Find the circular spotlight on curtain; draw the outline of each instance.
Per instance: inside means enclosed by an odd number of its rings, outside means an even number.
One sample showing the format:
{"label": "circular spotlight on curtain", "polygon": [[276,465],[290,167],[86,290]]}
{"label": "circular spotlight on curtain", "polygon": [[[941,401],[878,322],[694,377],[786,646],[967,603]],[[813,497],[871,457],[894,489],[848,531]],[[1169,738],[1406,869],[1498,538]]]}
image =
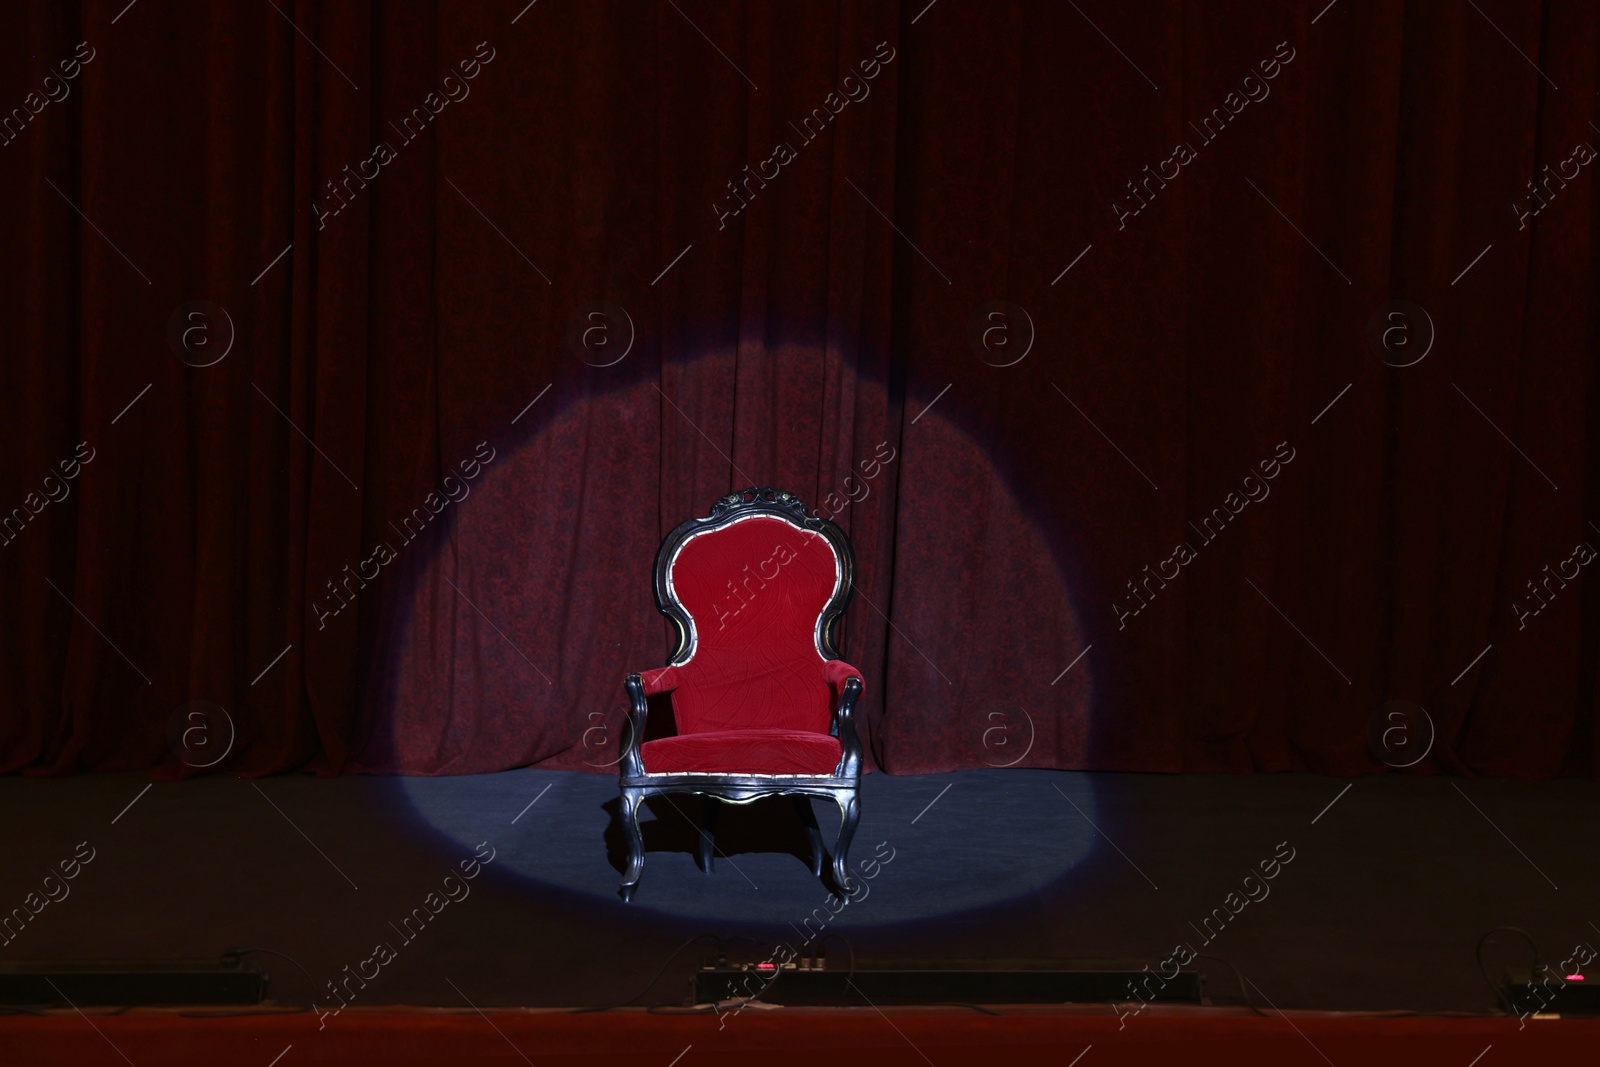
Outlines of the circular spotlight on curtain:
{"label": "circular spotlight on curtain", "polygon": [[[662,501],[692,496],[683,485],[663,485],[661,470],[727,469],[728,460],[704,433],[727,435],[728,412],[718,399],[740,379],[733,356],[713,353],[664,380],[654,375],[545,401],[514,446],[503,442],[438,517],[430,543],[408,552],[371,683],[366,743],[352,770],[405,775],[399,789],[431,829],[470,848],[487,840],[497,851],[499,869],[547,888],[614,901],[620,852],[615,767],[627,735],[621,679],[665,661],[665,628],[652,603],[650,567],[664,529],[706,510],[727,485],[715,484],[683,515]],[[921,413],[882,443],[858,423],[824,466],[851,474],[818,478],[817,461],[776,440],[764,458],[734,449],[746,480],[792,489],[850,533],[862,571],[845,630],[844,653],[868,678],[864,738],[882,774],[867,775],[851,867],[875,860],[872,896],[844,910],[857,921],[896,922],[1001,904],[1058,879],[1079,864],[1093,842],[1094,799],[1086,781],[1043,769],[1087,766],[1093,669],[1066,575],[1075,566],[1039,527],[1033,500],[1013,489],[1006,469],[956,421],[957,404],[948,396],[940,407],[907,404]],[[786,799],[724,809],[717,839],[724,856],[712,878],[693,869],[700,800],[685,798],[653,807],[644,820],[648,859],[635,908],[689,916],[796,923],[827,895],[809,871],[799,819]],[[889,410],[882,386],[864,379],[853,382],[853,412]],[[807,434],[813,450],[837,428],[815,413],[772,434]],[[836,815],[824,801],[812,802],[829,844]],[[775,358],[820,361],[818,352],[780,353]],[[758,417],[741,400],[739,419]]]}

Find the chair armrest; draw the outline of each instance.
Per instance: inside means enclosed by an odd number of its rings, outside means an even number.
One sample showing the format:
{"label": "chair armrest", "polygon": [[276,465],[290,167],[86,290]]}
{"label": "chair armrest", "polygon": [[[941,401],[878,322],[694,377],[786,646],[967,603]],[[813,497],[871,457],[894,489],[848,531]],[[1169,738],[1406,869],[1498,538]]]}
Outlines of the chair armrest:
{"label": "chair armrest", "polygon": [[841,660],[832,660],[825,663],[824,675],[839,697],[830,733],[837,737],[841,746],[841,759],[835,770],[835,777],[860,778],[861,746],[854,724],[853,715],[856,702],[865,687],[859,670]]}
{"label": "chair armrest", "polygon": [[629,721],[630,727],[622,758],[620,762],[620,773],[622,777],[638,777],[644,774],[640,749],[648,715],[647,695],[652,692],[669,691],[674,685],[661,685],[671,668],[663,668],[646,672],[629,674],[625,681],[625,689],[630,699]]}
{"label": "chair armrest", "polygon": [[860,688],[864,688],[861,671],[842,660],[829,660],[824,663],[824,677],[838,694],[843,695],[846,682],[853,677]]}
{"label": "chair armrest", "polygon": [[640,672],[637,676],[641,678],[646,696],[674,690],[678,683],[676,667],[669,666]]}
{"label": "chair armrest", "polygon": [[648,711],[646,699],[648,695],[673,691],[677,685],[676,668],[669,666],[628,675],[624,686],[630,698],[628,737],[620,765],[620,773],[625,777],[636,777],[644,774],[640,749],[644,733]]}

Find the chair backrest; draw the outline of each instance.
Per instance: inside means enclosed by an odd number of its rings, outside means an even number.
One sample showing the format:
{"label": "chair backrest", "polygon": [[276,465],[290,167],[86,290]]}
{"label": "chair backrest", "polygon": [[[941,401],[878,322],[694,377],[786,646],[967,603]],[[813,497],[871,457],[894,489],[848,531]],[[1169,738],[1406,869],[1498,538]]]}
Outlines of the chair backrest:
{"label": "chair backrest", "polygon": [[853,589],[854,558],[847,537],[834,523],[806,514],[805,505],[791,493],[756,486],[718,499],[708,518],[685,521],[664,540],[656,560],[655,581],[658,608],[676,623],[679,644],[670,661],[679,680],[672,699],[679,734],[746,729],[782,729],[827,733],[831,722],[831,690],[823,675],[823,663],[838,658],[831,630],[847,605]]}

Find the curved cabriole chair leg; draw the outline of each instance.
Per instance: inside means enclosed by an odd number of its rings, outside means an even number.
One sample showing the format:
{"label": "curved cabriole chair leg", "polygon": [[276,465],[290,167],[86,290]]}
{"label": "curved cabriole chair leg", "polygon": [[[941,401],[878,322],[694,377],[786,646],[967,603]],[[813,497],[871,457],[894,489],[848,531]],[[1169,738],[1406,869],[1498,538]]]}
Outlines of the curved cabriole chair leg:
{"label": "curved cabriole chair leg", "polygon": [[703,808],[697,848],[697,857],[700,868],[704,873],[711,874],[714,870],[715,830],[722,803],[716,797],[709,795],[702,795]]}
{"label": "curved cabriole chair leg", "polygon": [[644,797],[639,791],[624,789],[622,793],[622,819],[627,851],[627,866],[620,884],[619,893],[624,902],[631,901],[640,878],[645,857],[643,840],[638,821],[638,809]]}
{"label": "curved cabriole chair leg", "polygon": [[796,809],[809,841],[811,850],[810,863],[811,872],[818,878],[822,876],[825,857],[825,846],[809,797],[800,795],[792,798]]}
{"label": "curved cabriole chair leg", "polygon": [[860,803],[855,790],[838,793],[835,798],[840,810],[840,829],[833,857],[833,868],[834,880],[840,894],[848,898],[848,850],[860,817]]}

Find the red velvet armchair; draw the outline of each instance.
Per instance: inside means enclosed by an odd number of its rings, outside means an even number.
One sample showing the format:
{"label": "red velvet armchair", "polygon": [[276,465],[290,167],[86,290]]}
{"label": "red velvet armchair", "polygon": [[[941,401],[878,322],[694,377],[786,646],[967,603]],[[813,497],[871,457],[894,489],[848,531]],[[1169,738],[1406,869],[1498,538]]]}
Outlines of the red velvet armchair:
{"label": "red velvet armchair", "polygon": [[[813,874],[822,876],[823,842],[807,798],[833,799],[840,811],[840,828],[831,859],[836,892],[847,892],[847,851],[859,819],[860,744],[853,724],[853,708],[863,688],[861,673],[838,657],[832,631],[853,593],[854,558],[847,537],[834,523],[806,514],[805,505],[791,493],[758,486],[718,499],[707,518],[688,520],[670,533],[657,553],[654,576],[657,607],[676,626],[676,648],[666,667],[627,676],[632,728],[619,770],[627,859],[619,895],[631,901],[646,857],[637,817],[641,803],[652,794],[691,793],[707,797],[698,851],[699,866],[708,873],[713,869],[714,822],[719,802],[746,803],[765,796],[792,795],[811,841]],[[677,734],[644,742],[648,694],[670,692]]]}

